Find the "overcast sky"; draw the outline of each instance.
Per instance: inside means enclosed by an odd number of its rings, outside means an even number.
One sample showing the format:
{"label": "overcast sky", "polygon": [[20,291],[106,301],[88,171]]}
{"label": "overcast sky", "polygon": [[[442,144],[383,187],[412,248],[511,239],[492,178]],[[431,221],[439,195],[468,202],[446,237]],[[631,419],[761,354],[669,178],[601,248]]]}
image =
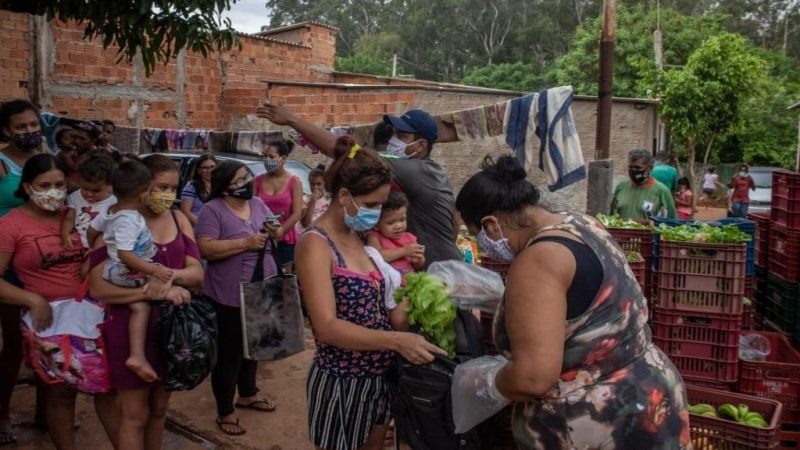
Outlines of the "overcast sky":
{"label": "overcast sky", "polygon": [[231,10],[224,15],[230,18],[233,26],[238,31],[246,33],[255,33],[261,31],[261,26],[269,24],[269,14],[266,5],[266,0],[238,0],[232,5]]}

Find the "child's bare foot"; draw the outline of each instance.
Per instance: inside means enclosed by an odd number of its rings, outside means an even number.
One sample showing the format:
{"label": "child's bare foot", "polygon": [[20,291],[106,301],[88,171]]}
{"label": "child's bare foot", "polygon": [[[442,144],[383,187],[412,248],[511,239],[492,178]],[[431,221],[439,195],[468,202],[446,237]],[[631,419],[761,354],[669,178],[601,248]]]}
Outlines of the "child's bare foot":
{"label": "child's bare foot", "polygon": [[132,371],[144,381],[147,382],[152,382],[157,381],[158,377],[155,371],[146,359],[133,356],[130,356],[126,361],[125,366]]}

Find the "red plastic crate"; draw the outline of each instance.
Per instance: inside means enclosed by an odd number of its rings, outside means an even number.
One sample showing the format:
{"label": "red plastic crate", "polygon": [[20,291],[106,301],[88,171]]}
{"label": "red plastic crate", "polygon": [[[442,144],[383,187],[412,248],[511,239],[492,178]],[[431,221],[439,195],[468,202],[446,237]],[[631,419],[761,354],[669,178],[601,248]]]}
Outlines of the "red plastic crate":
{"label": "red plastic crate", "polygon": [[753,308],[751,305],[743,305],[742,320],[742,330],[753,330],[754,325]]}
{"label": "red plastic crate", "polygon": [[800,427],[794,428],[784,426],[781,430],[780,439],[780,450],[795,450],[800,449]]}
{"label": "red plastic crate", "polygon": [[642,255],[637,252],[627,252],[626,250],[625,254],[629,264],[642,291],[644,294],[647,285],[646,280],[647,270],[646,263]]}
{"label": "red plastic crate", "polygon": [[480,261],[480,266],[487,269],[499,274],[503,280],[505,283],[505,281],[510,264],[507,264],[495,261],[489,258],[482,257]]}
{"label": "red plastic crate", "polygon": [[768,265],[769,271],[774,273],[789,282],[794,283],[800,282],[800,230],[794,230],[778,224],[774,223],[771,225],[769,247],[769,260]]}
{"label": "red plastic crate", "polygon": [[769,233],[771,221],[770,214],[768,213],[752,213],[748,215],[748,219],[752,220],[756,224],[755,243],[755,265],[766,268],[768,264],[769,244]]}
{"label": "red plastic crate", "polygon": [[651,222],[646,220],[635,220],[648,228],[644,229],[634,229],[612,228],[607,228],[608,233],[618,242],[623,251],[630,252],[636,252],[641,254],[645,260],[651,260],[653,256],[653,247],[654,237],[651,227]]}
{"label": "red plastic crate", "polygon": [[745,278],[744,298],[745,297],[753,301],[755,295],[754,288],[754,275],[750,275]]}
{"label": "red plastic crate", "polygon": [[662,241],[660,245],[659,266],[658,304],[662,308],[711,313],[732,314],[741,314],[746,274],[746,244],[717,244]]}
{"label": "red plastic crate", "polygon": [[718,382],[708,381],[710,380],[696,379],[682,375],[682,378],[686,386],[689,386],[701,388],[712,389],[722,391],[732,391],[735,386],[735,383]]}
{"label": "red plastic crate", "polygon": [[692,379],[715,384],[736,382],[738,378],[738,340],[741,324],[741,315],[705,314],[689,313],[656,307],[653,311],[653,341],[671,360],[682,376]]}
{"label": "red plastic crate", "polygon": [[777,208],[773,206],[771,210],[771,216],[774,224],[779,224],[791,228],[800,228],[800,212],[790,212]]}
{"label": "red plastic crate", "polygon": [[[752,450],[765,450],[778,448],[780,441],[780,422],[782,410],[782,405],[778,402],[772,400],[740,394],[710,389],[687,386],[686,388],[689,404],[709,404],[716,407],[726,403],[748,405],[750,410],[762,414],[769,425],[768,428],[758,428],[726,419],[690,414],[690,424],[692,441],[696,444],[695,449],[711,448],[723,450],[745,449]],[[697,443],[702,442],[703,446]]]}
{"label": "red plastic crate", "polygon": [[783,404],[783,422],[792,424],[800,425],[800,354],[793,349],[788,339],[783,334],[762,332],[758,333],[742,333],[747,335],[752,334],[757,334],[770,339],[771,352],[766,361],[762,362],[740,360],[740,376],[737,387],[740,392],[779,401]]}
{"label": "red plastic crate", "polygon": [[796,228],[800,227],[800,173],[783,170],[775,170],[773,174],[772,196],[771,207],[771,218],[773,222],[790,228]]}

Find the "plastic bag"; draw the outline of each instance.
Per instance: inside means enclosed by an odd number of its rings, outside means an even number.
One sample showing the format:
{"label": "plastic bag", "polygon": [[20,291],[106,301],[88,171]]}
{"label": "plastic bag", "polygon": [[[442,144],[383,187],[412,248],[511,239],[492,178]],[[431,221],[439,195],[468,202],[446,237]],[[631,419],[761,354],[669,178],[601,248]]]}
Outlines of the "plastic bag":
{"label": "plastic bag", "polygon": [[427,273],[443,282],[448,288],[450,298],[460,308],[469,309],[476,308],[488,313],[494,313],[504,293],[505,287],[502,279],[498,274],[487,269],[456,260],[437,261],[429,266]]}
{"label": "plastic bag", "polygon": [[451,391],[453,418],[456,433],[464,433],[498,413],[510,403],[496,388],[495,379],[497,374],[509,361],[503,357],[496,355],[478,357],[457,366],[454,372]]}
{"label": "plastic bag", "polygon": [[209,300],[193,293],[190,303],[178,306],[170,304],[162,305],[158,323],[160,342],[167,369],[165,387],[167,391],[191,390],[202,382],[211,372],[217,360],[217,326],[215,312]]}
{"label": "plastic bag", "polygon": [[749,335],[741,335],[739,339],[739,355],[740,359],[750,361],[761,362],[766,361],[767,356],[771,353],[771,347],[769,339],[759,334],[751,334]]}

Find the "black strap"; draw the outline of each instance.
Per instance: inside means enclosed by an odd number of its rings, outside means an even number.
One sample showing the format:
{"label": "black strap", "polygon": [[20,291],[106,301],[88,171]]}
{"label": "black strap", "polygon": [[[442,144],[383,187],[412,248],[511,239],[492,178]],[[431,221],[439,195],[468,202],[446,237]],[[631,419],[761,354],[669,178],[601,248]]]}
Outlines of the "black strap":
{"label": "black strap", "polygon": [[[251,278],[251,282],[259,282],[264,280],[264,259],[266,255],[266,245],[258,251],[258,259],[253,274]],[[268,244],[270,247],[271,253],[276,265],[278,275],[282,278],[286,278],[286,275],[283,271],[279,263],[277,256],[277,245],[273,238],[268,238]]]}

